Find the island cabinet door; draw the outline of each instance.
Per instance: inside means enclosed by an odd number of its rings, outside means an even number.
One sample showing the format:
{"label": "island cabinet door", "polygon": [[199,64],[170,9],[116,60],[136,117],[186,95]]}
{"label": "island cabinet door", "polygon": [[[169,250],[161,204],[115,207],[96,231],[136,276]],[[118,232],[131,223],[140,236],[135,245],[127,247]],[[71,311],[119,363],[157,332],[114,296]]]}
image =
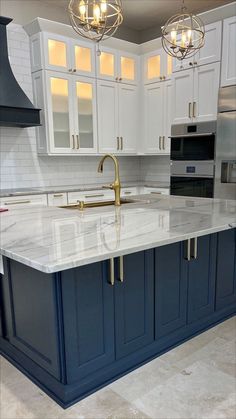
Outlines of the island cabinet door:
{"label": "island cabinet door", "polygon": [[54,275],[44,273],[12,260],[4,259],[4,274],[2,277],[1,289],[3,298],[3,305],[5,325],[4,330],[4,336],[18,351],[19,359],[21,359],[21,352],[25,355],[32,361],[58,379],[61,379],[60,365],[59,322],[57,313],[58,301],[58,286],[57,281]]}
{"label": "island cabinet door", "polygon": [[215,297],[215,286],[216,264],[216,237],[215,233],[210,235],[204,236],[191,240],[191,259],[188,263],[188,322],[189,324],[204,318],[214,313]]}
{"label": "island cabinet door", "polygon": [[115,324],[116,346],[116,360],[136,352],[154,341],[154,254],[153,250],[148,250],[128,255],[117,259],[117,280],[115,284]]}
{"label": "island cabinet door", "polygon": [[113,296],[114,288],[109,282],[109,278],[108,261],[87,265],[69,270],[61,273],[64,325],[65,347],[66,366],[68,383],[74,382],[100,369],[113,362],[115,357],[114,346],[114,303]]}
{"label": "island cabinet door", "polygon": [[181,242],[156,248],[155,251],[155,339],[157,340],[166,336],[185,326],[186,322],[187,287],[187,262],[184,258],[184,243]]}
{"label": "island cabinet door", "polygon": [[236,309],[236,229],[231,229],[218,233],[217,252],[217,262],[216,285],[216,310],[223,309],[235,305],[235,311]]}

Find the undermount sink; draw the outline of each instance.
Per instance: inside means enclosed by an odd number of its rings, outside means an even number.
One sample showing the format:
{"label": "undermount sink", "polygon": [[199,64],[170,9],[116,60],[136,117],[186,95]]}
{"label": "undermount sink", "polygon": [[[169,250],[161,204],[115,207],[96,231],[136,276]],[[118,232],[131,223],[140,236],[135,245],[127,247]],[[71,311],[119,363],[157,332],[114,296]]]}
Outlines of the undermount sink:
{"label": "undermount sink", "polygon": [[[97,201],[91,202],[79,201],[78,203],[74,204],[64,205],[66,206],[60,206],[60,208],[69,209],[73,209],[82,211],[83,210],[86,208],[93,208],[98,207],[115,205],[115,201],[113,200],[109,200],[105,201]],[[133,199],[122,199],[122,197],[120,201],[121,205],[126,204],[141,202],[143,202],[144,201]]]}

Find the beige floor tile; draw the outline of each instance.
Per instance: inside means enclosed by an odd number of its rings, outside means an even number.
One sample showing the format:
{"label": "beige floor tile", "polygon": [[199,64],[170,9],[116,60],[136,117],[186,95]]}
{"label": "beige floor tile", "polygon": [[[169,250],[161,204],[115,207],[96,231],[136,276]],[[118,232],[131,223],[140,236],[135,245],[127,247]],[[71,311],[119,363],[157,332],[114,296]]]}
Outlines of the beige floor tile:
{"label": "beige floor tile", "polygon": [[143,396],[150,391],[155,387],[160,384],[164,384],[168,379],[180,371],[178,368],[168,363],[163,361],[159,358],[154,360],[135,370],[129,374],[114,382],[111,386],[112,390],[119,394],[127,400],[131,402],[136,399]]}
{"label": "beige floor tile", "polygon": [[[232,394],[235,384],[235,380],[230,376],[203,362],[196,362],[192,366],[171,378],[163,385],[159,385],[143,397],[132,403],[140,410],[151,417],[157,419],[201,419],[205,418],[211,414],[214,409],[217,412],[218,407],[227,402],[229,394]],[[228,409],[232,406],[228,405]]]}
{"label": "beige floor tile", "polygon": [[228,340],[234,339],[236,336],[236,316],[234,316],[229,319],[221,323],[214,328],[214,330],[219,338],[220,337],[221,337]]}

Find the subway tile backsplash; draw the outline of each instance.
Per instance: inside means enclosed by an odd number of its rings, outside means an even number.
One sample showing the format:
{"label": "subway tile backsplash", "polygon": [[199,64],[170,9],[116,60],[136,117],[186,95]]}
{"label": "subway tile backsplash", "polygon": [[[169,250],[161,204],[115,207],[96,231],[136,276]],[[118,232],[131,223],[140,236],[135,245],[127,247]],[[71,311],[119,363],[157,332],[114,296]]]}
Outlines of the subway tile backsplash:
{"label": "subway tile backsplash", "polygon": [[[18,128],[10,128],[0,127],[0,159],[1,189],[46,186],[77,185],[108,182],[112,180],[113,174],[113,169],[112,162],[106,162],[104,166],[104,171],[103,175],[97,173],[97,166],[99,161],[99,157],[55,157],[39,156],[37,153],[35,128],[22,129]],[[22,26],[11,23],[8,27],[8,46],[11,65],[16,79],[30,99],[33,100],[31,72],[30,65],[29,40]],[[145,181],[169,181],[169,157],[153,157],[155,156],[137,157],[119,157],[121,177],[122,182]]]}

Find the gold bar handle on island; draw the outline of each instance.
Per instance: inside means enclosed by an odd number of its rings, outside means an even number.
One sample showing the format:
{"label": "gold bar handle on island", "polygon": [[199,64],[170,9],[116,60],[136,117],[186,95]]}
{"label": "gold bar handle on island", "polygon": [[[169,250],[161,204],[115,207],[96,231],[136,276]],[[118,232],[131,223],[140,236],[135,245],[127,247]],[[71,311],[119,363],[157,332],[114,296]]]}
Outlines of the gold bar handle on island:
{"label": "gold bar handle on island", "polygon": [[191,241],[191,258],[196,260],[198,255],[197,246],[198,242],[197,244],[197,238],[193,238]]}
{"label": "gold bar handle on island", "polygon": [[192,260],[191,259],[191,239],[189,239],[185,241],[185,250],[184,259],[188,261]]}
{"label": "gold bar handle on island", "polygon": [[119,281],[122,282],[124,281],[124,265],[123,256],[120,256],[119,259]]}
{"label": "gold bar handle on island", "polygon": [[114,258],[111,258],[110,261],[110,281],[109,281],[112,286],[114,286],[115,279],[114,264]]}

